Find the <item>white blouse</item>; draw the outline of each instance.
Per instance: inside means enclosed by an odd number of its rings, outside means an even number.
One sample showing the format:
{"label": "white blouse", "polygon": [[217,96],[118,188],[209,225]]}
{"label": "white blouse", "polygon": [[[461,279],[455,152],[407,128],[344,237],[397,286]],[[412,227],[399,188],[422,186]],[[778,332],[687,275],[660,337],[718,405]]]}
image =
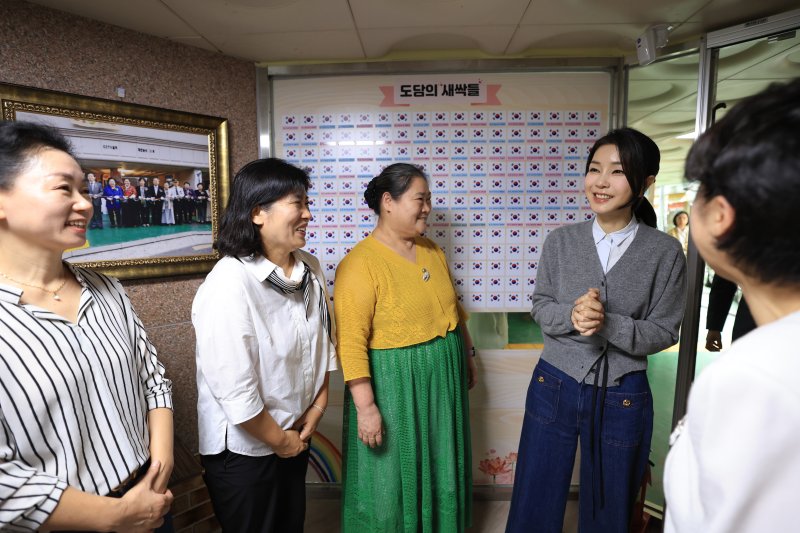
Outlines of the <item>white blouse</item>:
{"label": "white blouse", "polygon": [[338,369],[334,347],[322,322],[317,303],[326,284],[318,260],[308,253],[299,250],[294,252],[295,264],[290,280],[300,281],[304,270],[302,261],[308,264],[317,282],[312,281],[308,319],[302,290],[287,295],[274,289],[266,280],[273,270],[286,279],[281,269],[262,256],[246,258],[225,257],[218,262],[199,289],[192,306],[192,319],[197,339],[196,350],[198,403],[199,453],[207,455],[220,453],[226,449],[242,455],[262,456],[274,453],[269,446],[251,435],[238,425],[255,417],[265,408],[282,429],[289,429],[310,406],[323,385],[326,373]]}
{"label": "white blouse", "polygon": [[671,533],[752,533],[797,531],[798,490],[800,486],[800,389],[796,383],[800,371],[800,352],[797,347],[797,334],[800,329],[800,311],[759,328],[739,339],[698,377],[691,391],[687,416],[673,434],[674,444],[667,458],[664,479],[666,503],[665,531]]}

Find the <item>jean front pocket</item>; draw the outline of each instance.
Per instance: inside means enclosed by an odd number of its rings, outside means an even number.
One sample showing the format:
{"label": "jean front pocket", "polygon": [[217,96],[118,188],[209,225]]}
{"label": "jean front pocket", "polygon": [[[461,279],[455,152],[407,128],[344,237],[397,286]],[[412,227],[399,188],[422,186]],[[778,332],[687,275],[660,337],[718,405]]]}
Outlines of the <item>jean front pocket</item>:
{"label": "jean front pocket", "polygon": [[558,407],[558,403],[562,380],[554,376],[543,370],[537,366],[534,371],[532,379],[529,387],[526,408],[526,413],[531,416],[540,423],[548,424],[553,422],[556,418]]}
{"label": "jean front pocket", "polygon": [[651,408],[651,397],[649,392],[632,393],[612,392],[606,392],[605,409],[603,416],[603,426],[602,431],[604,442],[613,446],[626,447],[633,447],[638,446],[642,439],[646,414]]}

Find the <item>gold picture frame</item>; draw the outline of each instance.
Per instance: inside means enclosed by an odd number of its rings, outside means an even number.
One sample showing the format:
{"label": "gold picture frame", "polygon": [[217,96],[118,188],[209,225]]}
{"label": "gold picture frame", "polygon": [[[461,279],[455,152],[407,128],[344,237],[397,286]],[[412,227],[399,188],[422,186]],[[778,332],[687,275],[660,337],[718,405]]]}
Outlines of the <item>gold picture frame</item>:
{"label": "gold picture frame", "polygon": [[[208,197],[194,196],[192,201],[158,198],[154,187],[149,194],[119,197],[115,194],[100,197],[100,226],[88,230],[87,246],[64,254],[68,261],[124,279],[172,276],[208,272],[219,257],[211,245],[216,239],[222,207],[227,203],[229,191],[229,164],[227,119],[0,83],[0,107],[4,121],[27,120],[51,125],[61,130],[71,141],[77,160],[86,173],[92,173],[104,186],[107,180],[131,181],[145,178],[145,186],[153,185],[158,177],[162,190],[167,180],[188,183],[188,190],[204,184]],[[182,225],[175,222],[174,212],[180,204]],[[126,224],[120,223],[120,214],[125,221],[125,205],[129,207]],[[173,211],[172,225],[164,212]],[[117,223],[113,228],[107,221],[113,216]]]}

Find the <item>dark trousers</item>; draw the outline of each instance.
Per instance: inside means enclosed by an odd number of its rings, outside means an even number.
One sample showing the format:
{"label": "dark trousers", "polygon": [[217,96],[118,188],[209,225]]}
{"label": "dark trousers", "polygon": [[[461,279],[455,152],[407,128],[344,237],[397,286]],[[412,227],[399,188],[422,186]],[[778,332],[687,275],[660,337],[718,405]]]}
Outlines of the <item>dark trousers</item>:
{"label": "dark trousers", "polygon": [[200,456],[205,472],[204,477],[216,516],[224,532],[275,533],[303,533],[306,500],[305,493],[305,480],[309,456],[308,450],[293,458],[283,459],[274,454],[260,457],[243,456],[227,450],[219,454]]}
{"label": "dark trousers", "polygon": [[121,218],[121,213],[119,208],[115,209],[108,209],[108,214],[111,226],[114,227],[122,227]]}
{"label": "dark trousers", "polygon": [[[540,360],[535,369],[528,391],[511,504],[506,533],[561,533],[578,441],[581,448],[579,505],[579,530],[583,533],[627,533],[633,505],[639,490],[649,455],[653,424],[653,409],[650,389],[645,371],[631,373],[622,377],[618,386],[608,386],[604,405],[595,405],[595,416],[592,416],[592,397],[595,393],[594,386],[578,382],[546,361]],[[593,444],[591,426],[593,421],[595,427]]]}
{"label": "dark trousers", "polygon": [[151,207],[152,219],[152,225],[161,225],[161,219],[162,215],[163,203],[161,200],[156,200]]}
{"label": "dark trousers", "polygon": [[90,224],[90,228],[103,228],[102,211],[102,204],[100,199],[92,199],[93,209],[93,215]]}

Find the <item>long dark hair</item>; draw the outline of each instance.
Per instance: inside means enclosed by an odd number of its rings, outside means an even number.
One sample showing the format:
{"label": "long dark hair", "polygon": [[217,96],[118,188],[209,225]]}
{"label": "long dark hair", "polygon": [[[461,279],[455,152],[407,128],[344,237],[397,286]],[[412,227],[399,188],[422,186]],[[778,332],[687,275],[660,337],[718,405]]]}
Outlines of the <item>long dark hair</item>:
{"label": "long dark hair", "polygon": [[418,166],[406,163],[395,163],[387,167],[377,176],[370,181],[364,193],[364,197],[367,204],[376,214],[380,215],[380,209],[381,199],[384,193],[388,192],[395,201],[408,190],[412,181],[415,177],[420,177],[427,181],[427,177],[422,169]]}
{"label": "long dark hair", "polygon": [[30,163],[31,159],[38,151],[49,148],[60,150],[68,154],[74,158],[69,141],[55,128],[35,123],[22,121],[0,122],[0,189],[7,190],[11,189],[17,176],[23,172]]}
{"label": "long dark hair", "polygon": [[310,187],[309,176],[305,171],[282,160],[274,158],[267,158],[253,161],[243,166],[233,179],[228,205],[221,219],[219,236],[214,246],[223,256],[242,257],[257,254],[265,255],[258,227],[252,221],[253,210],[257,208],[268,209],[273,203],[290,194],[305,195]]}
{"label": "long dark hair", "polygon": [[619,155],[622,168],[633,194],[630,203],[633,209],[634,216],[649,226],[657,228],[657,217],[655,211],[650,203],[644,196],[648,177],[657,175],[660,167],[660,150],[654,141],[649,137],[635,129],[625,127],[618,129],[612,130],[595,142],[590,151],[586,164],[585,174],[587,174],[592,160],[597,150],[601,147],[607,145],[612,145],[616,147]]}

